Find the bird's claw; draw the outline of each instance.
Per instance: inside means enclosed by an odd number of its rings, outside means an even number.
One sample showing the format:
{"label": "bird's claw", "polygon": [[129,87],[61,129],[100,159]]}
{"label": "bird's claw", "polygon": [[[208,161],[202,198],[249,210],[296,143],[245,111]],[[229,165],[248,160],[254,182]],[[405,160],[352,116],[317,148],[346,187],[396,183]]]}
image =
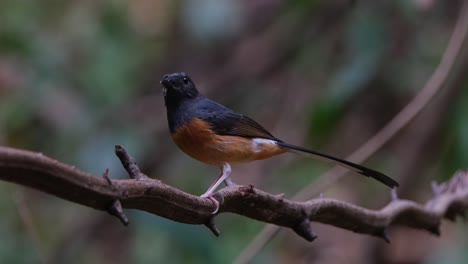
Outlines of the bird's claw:
{"label": "bird's claw", "polygon": [[216,207],[216,209],[210,214],[214,214],[213,215],[217,213],[219,209],[220,203],[212,196],[210,195],[212,194],[204,194],[199,197],[204,198],[206,198],[210,200]]}

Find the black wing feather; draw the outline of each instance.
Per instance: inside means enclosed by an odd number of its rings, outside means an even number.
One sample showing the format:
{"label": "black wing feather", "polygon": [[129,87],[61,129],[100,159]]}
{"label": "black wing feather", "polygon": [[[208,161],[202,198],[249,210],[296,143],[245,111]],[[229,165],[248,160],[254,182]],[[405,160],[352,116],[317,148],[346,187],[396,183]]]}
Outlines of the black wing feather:
{"label": "black wing feather", "polygon": [[252,119],[244,115],[238,113],[228,108],[206,98],[197,104],[197,117],[209,123],[212,129],[216,134],[246,137],[251,138],[262,138],[280,141],[262,126]]}

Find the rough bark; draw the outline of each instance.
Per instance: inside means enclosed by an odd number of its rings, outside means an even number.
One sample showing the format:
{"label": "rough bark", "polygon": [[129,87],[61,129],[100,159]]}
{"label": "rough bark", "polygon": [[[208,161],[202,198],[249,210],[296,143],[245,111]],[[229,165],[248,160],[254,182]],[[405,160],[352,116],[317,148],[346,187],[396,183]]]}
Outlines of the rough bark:
{"label": "rough bark", "polygon": [[116,145],[116,153],[129,175],[131,179],[110,180],[106,171],[102,177],[92,175],[38,153],[6,147],[0,147],[0,179],[33,188],[82,205],[105,211],[118,217],[125,225],[129,222],[121,208],[142,210],[179,222],[189,224],[204,224],[218,236],[219,232],[214,223],[214,219],[217,214],[231,212],[261,221],[293,229],[297,234],[309,241],[317,238],[311,229],[310,222],[319,222],[350,230],[359,233],[377,236],[389,241],[387,233],[388,227],[392,225],[400,225],[426,230],[439,236],[439,225],[443,218],[453,220],[459,215],[463,216],[468,207],[468,172],[458,172],[447,182],[440,185],[433,184],[434,197],[423,206],[411,201],[397,199],[395,190],[391,203],[379,210],[370,210],[346,202],[325,198],[318,198],[303,202],[299,202],[288,200],[281,196],[270,194],[250,186],[229,186],[215,193],[214,197],[221,202],[219,211],[213,216],[214,206],[211,200],[192,195],[148,177],[141,172],[134,159],[130,157],[122,147]]}

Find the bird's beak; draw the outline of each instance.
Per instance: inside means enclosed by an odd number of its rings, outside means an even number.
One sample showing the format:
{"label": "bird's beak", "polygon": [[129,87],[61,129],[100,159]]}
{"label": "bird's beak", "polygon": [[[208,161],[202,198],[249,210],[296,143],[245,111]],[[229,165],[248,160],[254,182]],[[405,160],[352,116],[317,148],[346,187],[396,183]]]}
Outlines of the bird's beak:
{"label": "bird's beak", "polygon": [[166,79],[162,79],[160,82],[163,86],[167,88],[171,87],[171,83],[170,81]]}
{"label": "bird's beak", "polygon": [[170,87],[170,82],[168,80],[164,79],[160,81],[160,83],[162,86],[162,92],[164,96],[166,96],[168,87]]}

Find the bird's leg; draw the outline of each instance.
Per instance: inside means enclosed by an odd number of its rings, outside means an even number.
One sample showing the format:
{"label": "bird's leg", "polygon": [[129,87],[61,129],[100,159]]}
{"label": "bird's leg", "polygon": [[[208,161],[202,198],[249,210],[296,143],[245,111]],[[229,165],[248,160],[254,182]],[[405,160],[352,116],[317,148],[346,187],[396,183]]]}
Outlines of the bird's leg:
{"label": "bird's leg", "polygon": [[[236,184],[232,181],[230,176],[229,176],[224,179],[224,182],[226,186],[231,186]],[[220,167],[220,173],[216,181],[214,181],[210,187],[211,188],[218,180],[219,179],[222,177],[223,173],[223,167]]]}
{"label": "bird's leg", "polygon": [[212,194],[221,183],[228,178],[231,172],[231,167],[228,163],[224,163],[222,169],[222,171],[219,177],[214,181],[210,187],[201,197],[207,197]]}
{"label": "bird's leg", "polygon": [[211,196],[212,194],[221,183],[227,179],[228,179],[231,172],[231,167],[228,163],[224,163],[222,168],[222,172],[220,176],[215,180],[207,191],[202,195],[200,197],[209,199],[215,204],[216,208],[214,212],[212,213],[214,214],[218,211],[219,207],[219,203],[216,199]]}
{"label": "bird's leg", "polygon": [[231,180],[231,177],[227,177],[224,181],[224,182],[226,186],[231,186],[236,184]]}
{"label": "bird's leg", "polygon": [[215,181],[212,182],[212,183],[206,192],[205,195],[208,191],[208,190],[213,189],[213,187],[223,175],[223,169],[224,168],[220,167],[220,171],[218,176]]}

